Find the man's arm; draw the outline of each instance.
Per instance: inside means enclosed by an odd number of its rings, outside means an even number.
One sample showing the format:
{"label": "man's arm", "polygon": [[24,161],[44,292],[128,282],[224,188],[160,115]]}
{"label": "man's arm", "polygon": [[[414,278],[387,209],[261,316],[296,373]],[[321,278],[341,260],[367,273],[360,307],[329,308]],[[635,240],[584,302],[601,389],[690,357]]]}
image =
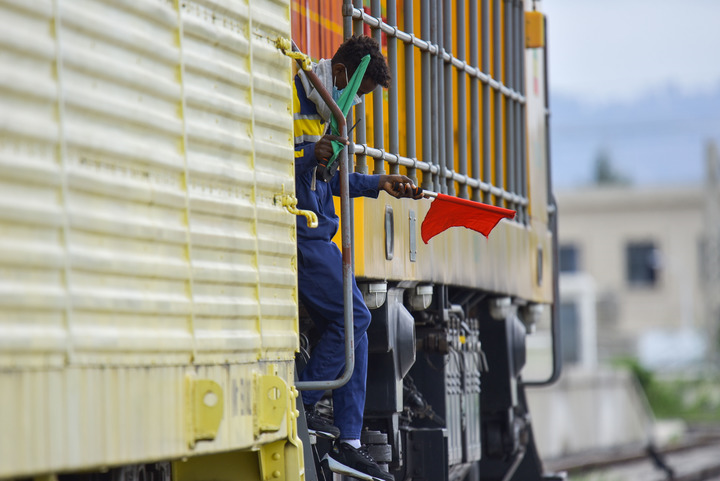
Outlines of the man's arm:
{"label": "man's arm", "polygon": [[[411,179],[404,175],[394,174],[369,175],[358,173],[350,173],[349,177],[350,197],[358,197],[362,196],[366,197],[377,198],[380,190],[383,190],[394,197],[399,198],[407,197],[408,198],[419,199],[423,197],[419,190],[414,184]],[[334,195],[340,196],[340,185],[339,176],[336,174],[330,182],[331,188]]]}
{"label": "man's arm", "polygon": [[[349,173],[349,194],[350,198],[363,197],[377,198],[379,191],[379,187],[378,180],[380,176],[376,175],[370,175],[358,173]],[[340,196],[340,174],[338,173],[329,182],[333,195]]]}

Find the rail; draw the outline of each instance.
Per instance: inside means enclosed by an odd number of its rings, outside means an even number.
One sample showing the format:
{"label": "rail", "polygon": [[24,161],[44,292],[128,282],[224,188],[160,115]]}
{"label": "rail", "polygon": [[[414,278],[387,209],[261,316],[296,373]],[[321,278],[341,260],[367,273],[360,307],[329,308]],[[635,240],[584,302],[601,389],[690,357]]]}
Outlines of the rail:
{"label": "rail", "polygon": [[[341,377],[334,380],[310,381],[297,381],[294,386],[299,390],[327,390],[336,389],[346,384],[350,379],[354,370],[355,361],[354,350],[353,300],[352,289],[353,272],[352,265],[350,210],[348,162],[348,150],[347,146],[340,151],[338,174],[340,178],[341,219],[342,254],[343,276],[344,330],[345,369]],[[330,108],[337,122],[341,137],[347,137],[347,126],[345,117],[329,93],[315,73],[310,70],[305,71],[309,80],[318,91],[325,102]],[[299,52],[296,44],[292,41],[292,51]],[[299,66],[303,68],[302,59],[296,59]]]}
{"label": "rail", "polygon": [[715,479],[720,475],[720,461],[717,455],[720,445],[720,437],[716,431],[712,430],[706,432],[690,432],[681,439],[671,444],[658,447],[652,443],[634,443],[593,451],[574,454],[546,461],[545,466],[552,471],[565,471],[575,477],[586,478],[628,479],[631,475],[633,479],[670,479],[674,481],[697,481]]}
{"label": "rail", "polygon": [[545,35],[544,61],[545,69],[544,73],[545,97],[545,124],[547,172],[548,212],[552,236],[553,280],[553,303],[551,309],[552,364],[552,372],[547,379],[539,381],[523,381],[523,385],[529,387],[541,387],[551,385],[558,380],[562,371],[562,358],[559,310],[559,258],[558,235],[558,214],[557,203],[553,193],[550,139],[550,115],[548,71],[548,62],[547,53],[548,49],[547,28],[547,19],[545,19],[544,31]]}
{"label": "rail", "polygon": [[[374,159],[373,174],[384,174],[386,161],[392,173],[398,173],[400,166],[406,167],[408,176],[417,182],[417,170],[423,172],[422,185],[424,189],[507,207],[518,211],[517,222],[528,224],[527,153],[525,117],[524,26],[522,2],[518,0],[459,0],[452,2],[420,0],[420,36],[416,35],[412,22],[406,22],[403,30],[397,26],[397,0],[387,0],[384,21],[380,0],[371,0],[369,14],[364,9],[362,0],[344,0],[343,9],[345,37],[362,33],[366,24],[379,44],[383,33],[387,35],[387,57],[392,79],[388,94],[388,147],[385,146],[385,128],[382,93],[373,93],[373,145],[367,145],[365,125],[356,128],[353,146],[356,172],[368,173],[367,157]],[[400,152],[399,131],[398,40],[405,46],[404,65],[405,134],[404,157]],[[422,113],[419,133],[416,124],[416,86],[414,48],[421,53],[420,102]],[[415,2],[403,2],[404,19],[415,19]],[[365,119],[365,102],[355,106],[354,116]],[[421,134],[422,161],[417,158],[417,135]],[[469,57],[465,52],[466,38],[469,38]],[[464,16],[467,1],[469,17]],[[452,52],[453,40],[457,46],[456,52]],[[466,90],[469,81],[469,103]],[[494,35],[490,39],[491,24]]]}

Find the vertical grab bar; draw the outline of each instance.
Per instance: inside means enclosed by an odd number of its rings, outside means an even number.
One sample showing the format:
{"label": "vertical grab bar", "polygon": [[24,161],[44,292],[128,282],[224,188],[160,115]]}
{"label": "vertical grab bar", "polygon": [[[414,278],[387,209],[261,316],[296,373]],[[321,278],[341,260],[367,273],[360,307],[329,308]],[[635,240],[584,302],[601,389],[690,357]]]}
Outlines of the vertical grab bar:
{"label": "vertical grab bar", "polygon": [[[480,181],[484,178],[480,170],[480,135],[479,88],[479,80],[476,76],[470,77],[470,104],[471,154],[470,171],[473,179]],[[469,7],[469,56],[471,65],[481,69],[479,52],[478,25],[478,0],[470,0]],[[472,188],[471,200],[477,201],[481,201],[481,190],[478,188]],[[487,73],[487,69],[482,71]]]}
{"label": "vertical grab bar", "polygon": [[[527,134],[526,103],[520,103],[520,117],[521,121],[520,132],[520,148],[521,162],[520,173],[521,171],[520,183],[521,187],[520,194],[526,200],[528,196],[528,173]],[[519,9],[519,23],[521,26],[518,33],[518,38],[521,60],[519,64],[520,70],[519,92],[524,98],[526,94],[526,78],[525,55],[526,50],[525,43],[525,31],[522,25],[524,25],[524,11],[522,2],[520,2]],[[529,217],[527,203],[521,207],[522,217],[525,225],[529,225]]]}
{"label": "vertical grab bar", "polygon": [[[341,387],[349,381],[353,373],[355,364],[354,343],[352,277],[353,279],[350,222],[349,174],[348,169],[348,151],[347,146],[340,153],[339,163],[341,210],[341,227],[342,249],[343,282],[344,322],[345,348],[345,369],[341,377],[334,380],[316,381],[300,381],[295,383],[297,390],[329,390]],[[347,127],[345,117],[316,74],[311,71],[305,71],[306,75],[331,110],[337,122],[341,137],[347,137]],[[299,51],[296,44],[292,42],[293,51]],[[301,60],[297,63],[301,65]]]}
{"label": "vertical grab bar", "polygon": [[[526,167],[525,139],[525,110],[523,102],[514,101],[515,119],[515,170],[514,177],[515,193],[521,197],[525,196],[524,172]],[[514,40],[513,44],[515,53],[514,82],[515,90],[524,96],[525,89],[524,70],[525,55],[524,32],[524,13],[522,0],[514,0]],[[515,207],[518,212],[517,222],[526,225],[526,207],[519,202]]]}
{"label": "vertical grab bar", "polygon": [[[491,132],[490,87],[488,83],[484,82],[482,86],[482,180],[488,183],[492,182],[491,171],[492,173],[491,140]],[[489,75],[490,69],[490,8],[489,4],[490,0],[481,0],[481,7],[482,59],[481,70]],[[491,192],[488,190],[483,193],[483,202],[489,204],[492,202]]]}
{"label": "vertical grab bar", "polygon": [[[455,196],[455,183],[453,179],[453,174],[455,169],[454,158],[454,149],[455,145],[454,136],[454,119],[453,90],[453,67],[450,60],[446,61],[444,58],[444,53],[452,55],[452,28],[453,24],[452,11],[452,2],[444,1],[442,4],[442,21],[440,29],[440,37],[442,40],[442,46],[443,58],[440,58],[440,65],[442,69],[441,78],[443,94],[444,100],[440,100],[443,106],[444,130],[444,138],[442,139],[444,147],[445,183],[446,188],[445,192],[451,196]],[[465,75],[463,71],[461,75]]]}
{"label": "vertical grab bar", "polygon": [[[511,193],[515,193],[515,164],[516,160],[515,143],[515,101],[508,95],[505,100],[505,115],[504,120],[505,124],[505,136],[504,140],[505,144],[504,183],[505,189]],[[504,24],[504,28],[502,33],[503,41],[504,72],[503,79],[505,85],[509,88],[515,90],[515,85],[514,71],[515,69],[515,54],[513,46],[513,29],[514,25],[513,18],[514,9],[512,0],[503,0],[504,6],[502,19]],[[512,201],[507,201],[507,208],[515,210],[517,208]]]}
{"label": "vertical grab bar", "polygon": [[552,188],[550,137],[550,111],[548,77],[548,60],[547,19],[544,18],[544,50],[543,54],[544,70],[545,119],[546,135],[547,180],[548,202],[552,209],[550,220],[550,226],[553,237],[552,245],[553,255],[553,304],[551,310],[551,335],[553,343],[552,348],[553,359],[552,372],[548,379],[541,381],[531,381],[523,382],[523,386],[534,387],[539,387],[551,385],[558,380],[562,371],[562,359],[559,311],[559,271],[558,248],[558,214],[557,203]]}
{"label": "vertical grab bar", "polygon": [[[384,136],[383,92],[381,87],[377,87],[373,92],[373,140],[375,147],[382,151],[385,147]],[[382,18],[382,10],[380,0],[371,0],[371,12],[374,17],[378,18]],[[385,160],[381,158],[375,159],[374,164],[373,174],[385,174]],[[382,45],[382,32],[380,27],[372,28],[372,38],[376,40],[378,45]]]}
{"label": "vertical grab bar", "polygon": [[[355,129],[355,143],[362,145],[367,143],[366,118],[366,110],[365,99],[361,103],[357,104],[354,108],[355,117],[359,123]],[[355,172],[366,174],[369,172],[366,155],[364,153],[360,154],[355,154]],[[344,7],[352,19],[352,7],[363,10],[363,0],[344,0]],[[363,34],[364,25],[362,19],[353,22],[353,31],[344,31],[344,37],[347,38],[352,34],[357,35]]]}
{"label": "vertical grab bar", "polygon": [[[406,43],[404,48],[405,56],[405,113],[406,121],[405,125],[406,143],[406,156],[412,159],[416,159],[416,155],[415,94],[414,61],[414,48],[412,43]],[[414,33],[414,27],[413,23],[414,19],[413,5],[413,1],[405,1],[403,6],[404,8],[404,30],[410,34]],[[408,167],[407,172],[407,176],[418,186],[417,172],[414,167]]]}
{"label": "vertical grab bar", "polygon": [[[398,102],[398,70],[397,49],[398,51],[397,38],[394,36],[387,36],[387,58],[390,70],[391,78],[391,84],[388,90],[388,120],[389,128],[388,132],[389,144],[389,152],[398,154],[400,150],[399,145]],[[397,25],[397,9],[396,0],[388,0],[386,3],[387,19],[391,25]],[[391,164],[389,167],[389,174],[400,174],[400,164]]]}
{"label": "vertical grab bar", "polygon": [[[457,140],[458,148],[458,172],[463,176],[468,175],[467,148],[467,102],[466,89],[467,73],[458,69],[457,76],[457,93],[458,99],[457,114],[458,136]],[[467,62],[465,45],[466,39],[466,35],[465,0],[458,0],[456,3],[456,19],[457,23],[456,40],[457,45],[456,54],[457,58]],[[461,198],[468,199],[468,188],[466,183],[463,182],[459,184],[457,195]],[[474,67],[478,67],[477,63],[471,64]]]}
{"label": "vertical grab bar", "polygon": [[[435,110],[433,101],[434,77],[434,61],[428,49],[421,52],[421,89],[422,131],[422,155],[426,158],[430,158],[433,164],[437,162],[437,157],[434,153],[436,148],[432,133],[432,120]],[[430,0],[422,0],[421,7],[421,37],[431,40]],[[438,191],[438,184],[436,184],[436,175],[428,171],[423,174],[422,188],[425,190],[433,190]]]}
{"label": "vertical grab bar", "polygon": [[[500,89],[496,89],[494,96],[495,158],[495,170],[494,185],[504,190],[503,147],[504,138],[503,125],[503,97]],[[493,0],[493,18],[492,22],[493,36],[493,65],[494,63],[493,75],[497,81],[506,80],[503,75],[502,69],[501,42],[501,6],[502,0]],[[503,196],[496,196],[495,204],[499,206],[504,206]]]}

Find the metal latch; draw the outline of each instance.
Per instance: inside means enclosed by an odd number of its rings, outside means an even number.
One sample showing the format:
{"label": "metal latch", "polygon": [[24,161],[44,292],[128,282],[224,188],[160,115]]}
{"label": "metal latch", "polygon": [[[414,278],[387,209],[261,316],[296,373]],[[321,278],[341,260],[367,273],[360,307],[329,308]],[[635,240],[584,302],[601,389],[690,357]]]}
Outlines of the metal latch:
{"label": "metal latch", "polygon": [[309,210],[298,209],[297,207],[298,199],[292,194],[285,192],[285,188],[283,183],[283,190],[280,194],[275,194],[274,199],[275,204],[278,204],[284,207],[292,214],[305,216],[307,220],[307,224],[309,228],[318,228],[318,219],[317,214]]}
{"label": "metal latch", "polygon": [[188,408],[187,419],[187,434],[189,447],[194,448],[196,442],[202,440],[214,440],[223,417],[224,406],[223,397],[223,391],[220,385],[214,381],[207,379],[198,379],[189,374],[186,378],[186,404]]}
{"label": "metal latch", "polygon": [[[299,412],[294,408],[296,399],[299,393],[294,386],[289,386],[279,377],[275,371],[271,370],[271,375],[261,376],[257,379],[258,385],[258,417],[265,416],[275,417],[269,422],[279,429],[282,421],[279,417],[284,414],[287,424],[287,438],[261,445],[259,455],[261,476],[263,480],[305,479],[305,470],[302,449],[302,443],[298,436],[297,425],[297,419]],[[265,405],[266,399],[272,399],[271,405]],[[283,401],[287,409],[281,412]],[[280,396],[279,391],[285,392],[287,396]],[[290,472],[293,476],[287,476]]]}
{"label": "metal latch", "polygon": [[284,380],[276,375],[260,375],[255,378],[257,392],[256,393],[256,433],[278,431],[287,415],[288,397],[288,387]]}
{"label": "metal latch", "polygon": [[276,48],[280,50],[284,54],[289,57],[299,61],[300,65],[303,70],[308,71],[311,69],[311,60],[309,56],[298,51],[293,51],[292,45],[293,45],[291,40],[283,37],[277,37],[275,40],[275,44]]}

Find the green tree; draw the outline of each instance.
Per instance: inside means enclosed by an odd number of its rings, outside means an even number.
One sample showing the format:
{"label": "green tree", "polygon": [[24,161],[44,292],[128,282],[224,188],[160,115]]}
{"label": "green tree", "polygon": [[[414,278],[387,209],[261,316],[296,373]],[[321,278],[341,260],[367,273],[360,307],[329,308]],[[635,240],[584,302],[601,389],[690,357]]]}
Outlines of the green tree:
{"label": "green tree", "polygon": [[601,149],[598,153],[595,160],[593,182],[597,185],[629,185],[631,180],[616,170],[613,164],[607,149]]}

